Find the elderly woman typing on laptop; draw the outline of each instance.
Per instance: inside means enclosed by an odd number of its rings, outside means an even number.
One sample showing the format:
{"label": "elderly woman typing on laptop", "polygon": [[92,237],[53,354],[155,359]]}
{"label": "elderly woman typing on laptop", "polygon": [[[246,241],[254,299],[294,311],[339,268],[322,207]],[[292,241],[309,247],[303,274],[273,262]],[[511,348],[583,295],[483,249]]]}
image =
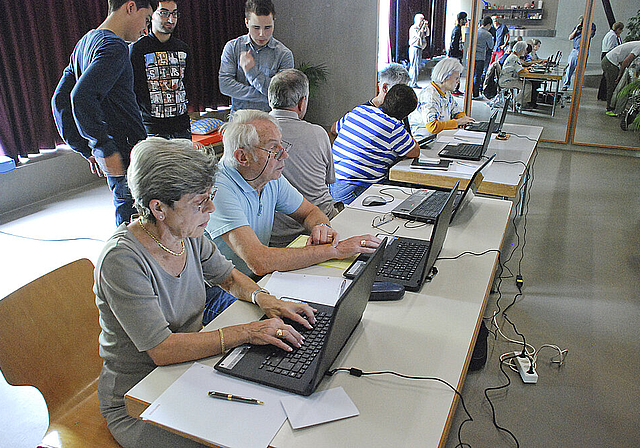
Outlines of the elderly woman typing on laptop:
{"label": "elderly woman typing on laptop", "polygon": [[419,103],[417,109],[409,117],[412,134],[417,140],[431,134],[436,134],[447,129],[456,129],[476,120],[466,115],[452,94],[459,82],[463,66],[456,58],[444,58],[435,65],[431,74],[432,81],[419,94]]}
{"label": "elderly woman typing on laptop", "polygon": [[[200,446],[194,442],[129,416],[125,408],[124,394],[157,366],[190,361],[222,353],[231,348],[245,343],[274,345],[287,350],[302,344],[303,338],[295,329],[280,319],[285,317],[296,321],[308,328],[315,323],[314,310],[306,304],[282,301],[271,295],[234,267],[203,234],[210,215],[213,211],[215,159],[193,147],[190,140],[173,140],[151,137],[133,147],[128,175],[128,182],[140,216],[128,224],[121,224],[107,242],[96,263],[94,287],[102,331],[99,339],[101,356],[104,360],[98,387],[101,411],[113,436],[123,447]],[[240,299],[254,303],[262,309],[269,319],[201,332],[203,311],[205,303],[205,281],[219,285]]]}

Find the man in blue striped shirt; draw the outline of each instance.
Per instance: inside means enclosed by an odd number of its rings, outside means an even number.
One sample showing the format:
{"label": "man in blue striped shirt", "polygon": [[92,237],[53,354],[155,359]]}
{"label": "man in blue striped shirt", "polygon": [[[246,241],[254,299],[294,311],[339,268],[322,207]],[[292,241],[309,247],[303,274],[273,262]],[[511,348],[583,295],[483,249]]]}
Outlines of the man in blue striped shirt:
{"label": "man in blue striped shirt", "polygon": [[420,147],[403,126],[402,122],[417,106],[417,97],[412,88],[399,83],[391,88],[379,108],[367,105],[358,106],[337,122],[338,135],[333,145],[333,155],[337,182],[330,186],[330,192],[334,200],[349,204],[372,184],[384,181],[387,177],[389,168],[401,157],[417,157],[420,153]]}

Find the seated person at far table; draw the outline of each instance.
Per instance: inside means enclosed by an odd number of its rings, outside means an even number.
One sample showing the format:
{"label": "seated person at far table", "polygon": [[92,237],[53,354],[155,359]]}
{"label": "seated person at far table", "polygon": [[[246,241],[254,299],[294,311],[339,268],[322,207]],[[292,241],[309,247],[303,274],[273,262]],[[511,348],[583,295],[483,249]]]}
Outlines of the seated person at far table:
{"label": "seated person at far table", "polygon": [[[214,201],[217,210],[207,225],[207,231],[225,257],[233,261],[237,268],[248,275],[262,276],[275,271],[289,271],[309,266],[332,259],[348,258],[359,253],[373,253],[381,240],[371,235],[353,237],[340,241],[337,232],[330,227],[328,217],[316,206],[312,204],[283,177],[282,173],[287,157],[288,142],[283,141],[277,120],[265,112],[254,110],[240,110],[233,113],[222,128],[224,153],[219,165],[217,184],[219,192]],[[287,214],[303,225],[310,234],[306,247],[290,248],[269,247],[275,211]]]}
{"label": "seated person at far table", "polygon": [[[408,85],[411,82],[409,74],[406,68],[400,64],[396,63],[392,63],[378,73],[378,94],[364,104],[369,106],[380,107],[384,100],[386,95],[390,88],[398,84]],[[332,124],[331,133],[335,136],[337,136],[337,129],[338,120]],[[407,118],[403,122],[406,129],[410,132],[409,124]]]}
{"label": "seated person at far table", "polygon": [[532,85],[530,81],[525,81],[523,90],[523,83],[520,74],[529,72],[523,65],[521,58],[525,57],[527,50],[527,44],[523,41],[517,41],[513,46],[512,50],[504,61],[500,77],[498,83],[502,89],[518,89],[519,92],[515,103],[524,109],[536,108],[536,104],[531,102],[532,90]]}
{"label": "seated person at far table", "polygon": [[[307,76],[301,71],[294,69],[285,69],[272,78],[268,91],[271,110],[270,115],[276,118],[282,130],[282,138],[292,145],[287,152],[288,156],[282,174],[305,198],[318,207],[331,220],[338,212],[330,195],[328,185],[335,182],[335,173],[330,141],[327,132],[323,127],[303,120],[307,110],[309,93],[309,84]],[[302,233],[308,233],[304,226],[294,219],[284,213],[276,212],[269,246],[284,247]]]}
{"label": "seated person at far table", "polygon": [[[288,351],[303,344],[303,338],[293,327],[284,323],[282,318],[289,318],[308,328],[315,324],[314,310],[306,304],[282,301],[264,291],[251,279],[237,270],[203,234],[211,213],[215,210],[212,200],[216,192],[214,185],[216,166],[214,158],[194,149],[191,141],[184,139],[169,140],[158,137],[150,137],[133,147],[128,174],[128,182],[140,216],[129,224],[121,224],[105,245],[96,263],[94,288],[102,331],[99,338],[100,354],[104,361],[98,384],[100,410],[110,431],[119,444],[126,448],[167,447],[197,447],[201,445],[146,422],[129,416],[125,407],[124,394],[158,366],[186,362],[216,355],[244,343],[263,345],[270,344]],[[201,331],[203,311],[205,304],[205,280],[218,284],[242,300],[253,302],[263,310],[269,319],[220,328],[210,331]]]}
{"label": "seated person at far table", "polygon": [[432,81],[420,92],[418,108],[409,115],[412,132],[416,139],[441,132],[448,129],[456,129],[476,120],[466,115],[452,94],[459,82],[463,66],[456,58],[443,58],[434,66],[431,76]]}
{"label": "seated person at far table", "polygon": [[356,107],[339,121],[337,127],[338,135],[333,144],[333,155],[337,181],[328,187],[334,200],[349,204],[373,184],[387,180],[389,168],[402,157],[417,157],[420,153],[420,147],[403,126],[402,121],[417,107],[417,98],[413,89],[406,85],[398,84],[391,88],[386,95],[383,104],[378,108],[366,105]]}

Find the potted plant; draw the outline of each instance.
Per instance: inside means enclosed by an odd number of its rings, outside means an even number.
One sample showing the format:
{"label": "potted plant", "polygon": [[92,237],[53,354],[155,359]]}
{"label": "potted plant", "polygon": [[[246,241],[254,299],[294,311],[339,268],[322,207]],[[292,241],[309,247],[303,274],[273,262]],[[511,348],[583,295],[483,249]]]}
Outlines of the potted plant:
{"label": "potted plant", "polygon": [[640,80],[637,80],[630,83],[622,89],[620,91],[618,95],[619,99],[626,102],[623,112],[620,114],[621,118],[620,126],[624,130],[630,129],[636,131],[640,130]]}
{"label": "potted plant", "polygon": [[314,97],[317,93],[319,86],[327,81],[328,73],[328,67],[324,64],[313,65],[307,62],[301,62],[296,68],[304,73],[307,77],[309,81],[309,96]]}

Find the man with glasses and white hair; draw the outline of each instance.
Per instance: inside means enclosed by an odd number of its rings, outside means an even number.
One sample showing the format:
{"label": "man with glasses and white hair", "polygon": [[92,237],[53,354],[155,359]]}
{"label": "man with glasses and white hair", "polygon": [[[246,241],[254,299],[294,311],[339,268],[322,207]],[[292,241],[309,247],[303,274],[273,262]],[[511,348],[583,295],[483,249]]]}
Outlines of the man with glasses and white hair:
{"label": "man with glasses and white hair", "polygon": [[[241,271],[250,276],[262,276],[276,270],[285,271],[302,268],[331,259],[344,259],[359,253],[373,253],[381,240],[371,235],[357,236],[340,241],[337,232],[331,228],[328,217],[316,206],[303,197],[282,175],[290,144],[283,140],[277,120],[266,112],[254,110],[241,110],[233,113],[222,128],[224,149],[216,182],[218,189],[214,202],[216,213],[212,215],[206,229],[221,252]],[[306,247],[284,248],[269,247],[275,211],[287,214],[304,226],[310,234]]]}
{"label": "man with glasses and white hair", "polygon": [[[283,139],[291,144],[283,172],[284,177],[307,199],[331,219],[338,213],[330,194],[328,185],[335,182],[335,173],[330,140],[326,131],[323,127],[303,120],[307,110],[309,93],[309,84],[307,76],[301,71],[294,69],[286,69],[273,76],[268,90],[271,109],[270,115],[276,118],[282,130]],[[271,246],[284,247],[306,230],[300,223],[285,214],[276,212],[270,243]]]}
{"label": "man with glasses and white hair", "polygon": [[147,135],[169,138],[191,138],[190,123],[187,107],[186,77],[190,50],[186,43],[172,36],[179,16],[177,0],[160,1],[152,16],[151,32],[134,43],[130,47],[130,57],[134,72],[134,89]]}

